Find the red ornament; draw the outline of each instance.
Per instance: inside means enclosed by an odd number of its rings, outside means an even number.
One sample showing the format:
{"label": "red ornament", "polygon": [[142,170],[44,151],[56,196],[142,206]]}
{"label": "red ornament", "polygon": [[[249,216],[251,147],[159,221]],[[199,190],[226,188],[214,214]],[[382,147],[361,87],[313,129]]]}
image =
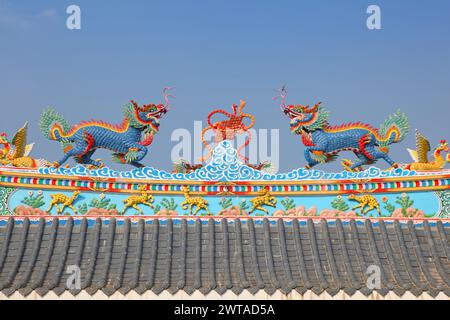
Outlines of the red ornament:
{"label": "red ornament", "polygon": [[[216,109],[209,113],[207,119],[208,127],[204,128],[201,134],[201,139],[203,143],[208,150],[208,156],[200,158],[200,161],[205,162],[210,158],[213,152],[211,147],[204,137],[205,133],[209,130],[213,130],[214,134],[214,142],[218,143],[224,140],[233,140],[236,134],[247,134],[247,137],[243,145],[240,146],[237,150],[237,154],[246,164],[249,159],[240,153],[242,149],[249,145],[251,138],[251,134],[249,129],[253,127],[254,122],[254,118],[252,115],[243,113],[242,110],[245,106],[245,102],[241,100],[239,107],[235,104],[232,105],[233,114],[221,109]],[[227,119],[219,121],[213,123],[211,119],[216,114],[223,114]],[[251,121],[249,125],[245,125],[243,121],[246,117]]]}

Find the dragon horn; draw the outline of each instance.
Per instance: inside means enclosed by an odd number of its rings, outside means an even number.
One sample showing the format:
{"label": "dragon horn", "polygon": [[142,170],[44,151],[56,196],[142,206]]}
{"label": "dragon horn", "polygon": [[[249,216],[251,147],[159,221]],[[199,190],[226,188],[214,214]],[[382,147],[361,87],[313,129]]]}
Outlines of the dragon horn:
{"label": "dragon horn", "polygon": [[146,105],[145,105],[142,107],[138,105],[138,103],[133,100],[129,101],[131,102],[134,108],[140,112],[144,112],[146,107]]}
{"label": "dragon horn", "polygon": [[321,103],[322,102],[319,102],[315,104],[314,107],[310,108],[309,106],[303,107],[302,108],[305,113],[314,113],[318,111],[318,108]]}

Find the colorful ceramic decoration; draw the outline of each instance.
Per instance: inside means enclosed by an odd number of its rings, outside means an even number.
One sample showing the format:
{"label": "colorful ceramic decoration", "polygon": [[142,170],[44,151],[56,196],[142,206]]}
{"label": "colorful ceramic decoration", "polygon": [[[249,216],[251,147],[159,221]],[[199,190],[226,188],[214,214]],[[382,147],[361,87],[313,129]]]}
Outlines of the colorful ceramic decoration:
{"label": "colorful ceramic decoration", "polygon": [[35,159],[29,156],[34,146],[35,143],[27,144],[27,136],[28,122],[26,122],[23,127],[18,130],[11,141],[8,140],[6,133],[0,134],[0,143],[3,147],[0,151],[0,165],[10,165],[15,167],[28,168],[46,167],[51,166],[51,163],[43,159]]}
{"label": "colorful ceramic decoration", "polygon": [[295,134],[300,136],[305,147],[304,152],[304,156],[307,162],[306,168],[308,169],[318,164],[330,162],[335,160],[341,151],[353,151],[358,159],[355,164],[347,160],[342,164],[351,170],[360,169],[364,165],[372,164],[381,159],[385,160],[390,166],[395,168],[399,166],[388,155],[389,145],[403,141],[409,130],[407,116],[399,111],[391,116],[377,129],[367,124],[359,122],[349,123],[337,126],[331,126],[328,122],[329,112],[320,106],[320,102],[311,107],[302,105],[286,105],[287,90],[284,86],[281,90],[281,109],[285,115],[290,118],[290,130]]}
{"label": "colorful ceramic decoration", "polygon": [[[202,162],[207,161],[211,157],[213,150],[204,137],[205,133],[210,130],[214,130],[214,142],[220,142],[226,140],[233,140],[236,134],[247,134],[247,137],[243,145],[239,146],[237,150],[238,157],[247,163],[248,159],[240,152],[250,143],[251,135],[248,130],[253,127],[255,119],[252,115],[243,113],[243,109],[245,105],[245,102],[241,100],[240,103],[239,108],[234,103],[232,106],[233,113],[229,113],[221,109],[217,109],[210,112],[207,118],[208,127],[202,130],[201,137],[202,141],[208,152],[207,156],[199,160]],[[217,114],[221,114],[228,118],[228,119],[212,123],[211,118]],[[247,125],[244,124],[244,118],[250,119],[250,123]]]}
{"label": "colorful ceramic decoration", "polygon": [[441,153],[449,151],[447,142],[445,140],[441,140],[438,146],[434,149],[433,154],[434,159],[431,161],[428,160],[428,153],[430,150],[430,143],[425,137],[421,135],[419,131],[416,131],[416,150],[407,149],[408,151],[415,162],[407,165],[406,168],[410,170],[422,170],[426,171],[431,170],[439,170],[445,167],[446,162],[449,162],[449,154],[446,160]]}
{"label": "colorful ceramic decoration", "polygon": [[142,209],[138,207],[138,204],[142,204],[146,205],[154,210],[154,206],[151,204],[155,201],[154,200],[153,196],[147,191],[147,187],[144,185],[142,185],[138,187],[138,189],[141,193],[140,195],[134,195],[130,196],[123,201],[124,202],[124,206],[120,214],[124,214],[127,209],[131,207],[135,209],[141,214],[143,214],[143,213]]}
{"label": "colorful ceramic decoration", "polygon": [[[362,123],[356,123],[335,127],[328,126],[327,113],[318,103],[315,107],[285,105],[286,88],[282,92],[282,109],[291,119],[291,131],[302,136],[305,147],[305,155],[310,167],[333,160],[339,151],[351,148],[360,160],[354,164],[345,159],[344,164],[349,170],[330,172],[315,169],[299,168],[286,173],[271,173],[264,170],[268,164],[250,165],[240,152],[245,145],[234,149],[231,139],[237,134],[246,133],[254,124],[253,116],[243,113],[244,101],[239,106],[233,105],[233,113],[215,110],[209,114],[207,130],[213,130],[216,135],[216,143],[205,164],[191,165],[184,161],[177,164],[176,170],[169,172],[140,164],[147,148],[158,129],[159,120],[167,110],[169,94],[164,90],[166,104],[138,106],[134,101],[124,107],[125,117],[121,126],[113,126],[100,121],[85,122],[72,127],[54,111],[43,112],[40,125],[45,136],[62,144],[65,154],[54,166],[45,161],[32,161],[25,167],[18,167],[16,159],[27,157],[26,124],[10,142],[2,135],[0,142],[4,147],[0,152],[0,214],[22,216],[68,215],[85,216],[131,216],[135,215],[196,218],[204,216],[231,217],[282,217],[287,219],[302,217],[341,218],[392,218],[405,219],[448,218],[450,210],[450,171],[444,168],[444,152],[448,151],[446,142],[442,141],[434,151],[434,159],[429,161],[426,154],[431,151],[428,141],[420,134],[416,132],[417,148],[409,151],[418,161],[408,165],[397,165],[386,155],[389,144],[401,141],[409,131],[406,115],[398,113],[388,118],[379,130]],[[133,170],[113,170],[90,158],[97,148],[113,149],[113,158],[119,162],[136,166]],[[393,166],[386,170],[372,166],[377,159],[384,159]],[[74,157],[78,164],[72,167],[62,166],[69,157]],[[227,115],[228,119],[214,122],[210,119],[217,114]],[[244,118],[250,119],[250,124],[244,124]]]}
{"label": "colorful ceramic decoration", "polygon": [[104,165],[98,160],[92,160],[91,158],[96,150],[100,148],[113,151],[113,161],[120,163],[129,164],[138,167],[145,166],[139,162],[147,155],[147,147],[152,143],[153,137],[159,130],[159,120],[168,111],[168,97],[167,88],[165,88],[163,93],[167,104],[151,104],[140,106],[132,100],[123,107],[124,118],[120,125],[114,125],[101,121],[91,120],[72,126],[61,116],[52,109],[48,109],[42,113],[40,121],[41,130],[46,138],[60,142],[64,152],[64,156],[58,161],[54,162],[54,166],[58,167],[63,164],[72,156],[78,163],[88,165],[92,167],[101,167]]}
{"label": "colorful ceramic decoration", "polygon": [[[189,187],[184,185],[181,189],[184,195],[185,200],[181,203],[180,207],[185,210],[189,208],[189,213],[195,215],[199,212],[197,211],[204,209],[209,216],[211,214],[210,213],[208,209],[209,202],[204,199],[201,197],[191,197]],[[197,207],[193,213],[193,207]]]}

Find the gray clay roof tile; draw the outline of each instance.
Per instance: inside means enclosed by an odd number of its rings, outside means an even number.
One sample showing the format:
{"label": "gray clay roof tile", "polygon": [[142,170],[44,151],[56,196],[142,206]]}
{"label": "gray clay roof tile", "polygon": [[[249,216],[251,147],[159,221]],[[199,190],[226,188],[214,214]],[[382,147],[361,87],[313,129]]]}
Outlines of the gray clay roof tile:
{"label": "gray clay roof tile", "polygon": [[[448,237],[450,226],[441,222],[402,223],[398,221],[359,222],[350,221],[276,220],[193,220],[149,219],[132,220],[127,218],[93,219],[67,217],[48,221],[42,218],[37,220],[11,218],[0,226],[0,289],[7,297],[17,291],[25,296],[34,291],[43,296],[51,291],[58,295],[68,291],[75,295],[81,290],[66,288],[68,266],[79,266],[81,275],[81,289],[93,294],[100,290],[109,296],[117,292],[125,294],[133,290],[139,294],[150,290],[158,294],[166,290],[173,294],[181,290],[190,294],[197,290],[205,294],[215,291],[222,295],[229,290],[237,294],[247,289],[252,294],[262,290],[272,295],[277,289],[286,294],[294,290],[302,294],[311,289],[316,295],[325,291],[333,296],[342,290],[351,295],[358,291],[368,296],[375,290],[383,296],[391,292],[401,295],[408,291],[417,296],[425,292],[433,296],[442,292],[447,295],[450,291],[450,270]],[[381,287],[371,290],[366,284],[368,267],[374,264],[381,269]]]}

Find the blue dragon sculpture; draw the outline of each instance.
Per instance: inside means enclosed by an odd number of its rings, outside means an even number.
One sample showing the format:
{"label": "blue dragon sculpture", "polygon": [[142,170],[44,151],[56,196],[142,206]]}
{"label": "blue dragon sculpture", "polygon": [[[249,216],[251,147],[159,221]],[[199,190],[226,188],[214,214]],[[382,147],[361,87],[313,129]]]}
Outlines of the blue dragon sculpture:
{"label": "blue dragon sculpture", "polygon": [[318,164],[330,162],[336,159],[340,151],[353,151],[359,161],[354,163],[348,160],[342,161],[343,166],[350,171],[361,170],[363,165],[372,164],[378,160],[383,159],[390,165],[395,168],[399,166],[388,156],[389,145],[402,141],[409,131],[409,126],[407,116],[399,111],[392,115],[381,125],[379,130],[361,122],[344,124],[339,126],[330,126],[328,122],[329,112],[321,107],[319,102],[312,107],[301,105],[286,105],[286,100],[287,90],[284,85],[280,90],[281,103],[280,107],[284,114],[290,118],[290,129],[294,134],[301,135],[302,141],[305,146],[304,155],[307,162],[306,168],[308,169]]}
{"label": "blue dragon sculpture", "polygon": [[63,157],[58,161],[54,161],[54,166],[58,167],[63,164],[71,157],[78,163],[94,168],[101,168],[103,164],[100,159],[92,160],[91,158],[97,149],[107,149],[113,151],[113,161],[119,163],[132,165],[136,167],[144,167],[140,162],[146,155],[148,151],[147,148],[152,142],[154,134],[158,132],[159,128],[159,120],[168,110],[169,102],[168,97],[171,95],[166,92],[171,88],[165,88],[163,92],[166,104],[151,104],[140,106],[132,100],[123,107],[124,119],[120,125],[114,125],[101,121],[94,120],[82,122],[74,126],[70,126],[68,122],[51,108],[44,111],[41,116],[40,121],[40,127],[42,132],[46,138],[60,142],[64,153]]}

